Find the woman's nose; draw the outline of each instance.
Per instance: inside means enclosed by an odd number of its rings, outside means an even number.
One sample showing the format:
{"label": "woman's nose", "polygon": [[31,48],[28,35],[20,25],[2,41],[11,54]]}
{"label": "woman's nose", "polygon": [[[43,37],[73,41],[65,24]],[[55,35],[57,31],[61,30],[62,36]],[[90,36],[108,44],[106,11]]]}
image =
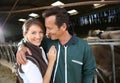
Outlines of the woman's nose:
{"label": "woman's nose", "polygon": [[39,34],[38,32],[36,35],[36,38],[40,38],[41,36],[40,32]]}

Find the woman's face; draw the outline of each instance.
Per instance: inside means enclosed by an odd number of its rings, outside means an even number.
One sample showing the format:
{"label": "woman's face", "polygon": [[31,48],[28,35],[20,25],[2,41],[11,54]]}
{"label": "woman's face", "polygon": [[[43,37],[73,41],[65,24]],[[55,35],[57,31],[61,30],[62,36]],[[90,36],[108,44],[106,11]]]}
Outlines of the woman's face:
{"label": "woman's face", "polygon": [[27,41],[34,45],[39,46],[40,45],[44,35],[43,31],[39,25],[34,24],[30,26],[27,32],[24,36]]}

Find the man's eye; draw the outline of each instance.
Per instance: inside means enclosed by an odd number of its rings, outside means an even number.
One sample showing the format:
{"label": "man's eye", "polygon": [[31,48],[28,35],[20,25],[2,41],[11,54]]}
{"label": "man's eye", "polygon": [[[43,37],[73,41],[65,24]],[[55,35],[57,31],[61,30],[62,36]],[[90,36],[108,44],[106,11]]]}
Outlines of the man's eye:
{"label": "man's eye", "polygon": [[49,30],[52,30],[52,28],[49,28]]}
{"label": "man's eye", "polygon": [[50,30],[53,29],[49,27],[46,29]]}
{"label": "man's eye", "polygon": [[35,32],[32,32],[32,34],[35,34]]}

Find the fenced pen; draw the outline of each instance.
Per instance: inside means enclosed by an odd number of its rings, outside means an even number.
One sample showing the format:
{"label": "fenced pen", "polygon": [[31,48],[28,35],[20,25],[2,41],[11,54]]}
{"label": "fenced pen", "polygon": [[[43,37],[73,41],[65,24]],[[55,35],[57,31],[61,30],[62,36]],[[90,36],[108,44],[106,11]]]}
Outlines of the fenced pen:
{"label": "fenced pen", "polygon": [[[104,72],[102,72],[103,69],[99,67],[102,67],[101,64],[97,63],[97,67],[95,76],[94,77],[94,83],[109,83],[107,82],[112,83],[120,83],[120,76],[118,72],[116,71],[120,71],[120,64],[116,62],[120,59],[119,56],[120,58],[120,39],[116,39],[118,40],[106,40],[92,41],[88,41],[88,43],[91,47],[91,49],[94,45],[95,49],[98,49],[95,47],[99,47],[103,46],[104,47],[102,48],[106,48],[104,46],[107,46],[109,47],[111,59],[111,70],[112,70],[110,74],[109,73],[108,78],[106,82],[106,76],[105,78]],[[0,64],[1,64],[8,67],[14,71],[14,65],[16,61],[16,59],[15,55],[17,51],[17,43],[0,43]],[[96,54],[94,54],[96,59],[96,63],[98,59],[99,60],[101,60],[96,58]],[[116,54],[116,46],[117,48],[117,57]],[[103,49],[102,52],[105,53],[105,50]],[[107,53],[105,56],[109,57]],[[104,55],[100,55],[102,59],[102,57]],[[98,54],[100,54],[99,51]],[[117,58],[117,59],[115,58],[116,56]],[[107,61],[106,59],[105,63]]]}
{"label": "fenced pen", "polygon": [[[120,79],[120,72],[119,72],[118,74],[117,72],[117,76],[116,73],[116,68],[118,72],[119,70],[120,71],[120,67],[119,61],[120,59],[120,39],[106,39],[102,40],[92,41],[88,42],[88,43],[91,47],[95,57],[96,61],[96,62],[100,62],[101,59],[98,57],[102,56],[100,57],[105,60],[107,60],[102,63],[97,63],[97,67],[96,72],[97,76],[94,78],[94,82],[97,83],[99,83],[97,77],[98,75],[100,79],[101,79],[102,83],[119,83],[120,81],[117,79]],[[107,68],[106,72],[108,70],[109,72],[107,73],[112,73],[108,75],[108,77],[107,82],[105,77],[104,79],[105,75],[104,77],[102,73],[101,75],[101,72],[104,73],[104,69],[105,65],[106,67],[110,64],[107,63],[103,63],[105,62],[107,62],[111,61],[111,68]],[[101,67],[104,66],[102,70],[102,68],[99,67]],[[107,59],[105,58],[108,58],[109,56],[109,59]],[[98,50],[98,51],[96,50],[97,48]],[[111,71],[111,72],[109,71],[110,69]],[[107,49],[106,47],[107,45]],[[103,53],[100,53],[101,52]],[[102,57],[103,56],[105,57]],[[102,66],[99,66],[100,65]]]}
{"label": "fenced pen", "polygon": [[17,45],[16,44],[18,43],[0,43],[0,83],[16,83],[15,69],[15,65],[16,59],[15,61],[15,56],[17,49]]}

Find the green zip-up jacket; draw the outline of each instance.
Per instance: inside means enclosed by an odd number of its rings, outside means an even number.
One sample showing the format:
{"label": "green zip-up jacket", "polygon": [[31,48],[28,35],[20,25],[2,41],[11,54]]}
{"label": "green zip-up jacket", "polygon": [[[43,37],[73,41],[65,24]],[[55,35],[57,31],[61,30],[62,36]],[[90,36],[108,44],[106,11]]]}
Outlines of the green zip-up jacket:
{"label": "green zip-up jacket", "polygon": [[90,48],[86,41],[83,40],[75,36],[73,36],[64,46],[60,44],[58,40],[54,40],[53,42],[52,40],[45,38],[47,39],[44,39],[43,43],[43,47],[47,53],[47,51],[48,51],[51,45],[55,45],[55,46],[57,50],[57,58],[54,68],[53,75],[52,79],[53,77],[53,83],[92,83],[94,74],[95,72],[96,67],[96,63],[94,57]]}

